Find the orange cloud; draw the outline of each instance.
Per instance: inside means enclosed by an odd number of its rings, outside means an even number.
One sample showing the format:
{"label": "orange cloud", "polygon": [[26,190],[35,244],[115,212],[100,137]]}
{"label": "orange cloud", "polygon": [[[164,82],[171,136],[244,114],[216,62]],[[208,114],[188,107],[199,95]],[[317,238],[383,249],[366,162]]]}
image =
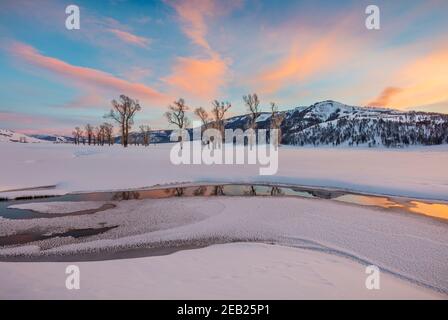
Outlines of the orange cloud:
{"label": "orange cloud", "polygon": [[132,33],[117,29],[109,29],[109,32],[113,33],[116,36],[123,41],[128,43],[142,47],[146,47],[150,44],[150,40],[146,38],[132,34]]}
{"label": "orange cloud", "polygon": [[123,93],[147,101],[153,101],[158,102],[163,101],[167,101],[167,97],[163,94],[144,84],[130,82],[116,77],[108,73],[90,68],[75,66],[55,58],[50,57],[43,55],[31,46],[18,42],[12,44],[9,50],[14,55],[22,59],[31,64],[48,71],[89,89],[96,88],[111,91],[116,95]]}
{"label": "orange cloud", "polygon": [[206,38],[206,36],[208,29],[206,21],[207,18],[214,17],[225,14],[237,7],[241,5],[242,1],[240,0],[228,0],[224,1],[208,0],[165,0],[169,5],[174,8],[182,23],[182,30],[192,41],[192,42],[209,51],[213,52]]}
{"label": "orange cloud", "polygon": [[[389,93],[384,101],[384,106],[400,108],[405,108],[436,104],[448,100],[448,47],[441,47],[415,60],[399,70],[392,78],[392,82],[399,85],[401,90]],[[386,88],[383,93],[388,89]]]}
{"label": "orange cloud", "polygon": [[201,59],[181,57],[177,59],[176,63],[173,69],[173,74],[164,79],[165,82],[179,90],[184,94],[208,100],[214,99],[218,94],[219,87],[225,83],[226,74],[228,70],[227,65],[221,58],[216,56],[209,59]]}
{"label": "orange cloud", "polygon": [[212,0],[177,0],[179,1],[165,0],[169,5],[173,7],[180,19],[182,30],[193,43],[204,49],[208,58],[186,57],[178,57],[173,67],[172,74],[162,80],[180,92],[184,95],[196,98],[209,100],[216,97],[221,86],[225,84],[226,80],[226,75],[229,69],[229,60],[222,58],[219,53],[213,50],[206,38],[208,30],[207,19],[211,17],[216,17],[225,14],[240,4],[241,0],[231,0],[223,2]]}
{"label": "orange cloud", "polygon": [[321,72],[329,72],[334,68],[340,66],[342,62],[348,61],[353,54],[354,48],[361,39],[349,35],[344,28],[347,24],[346,20],[331,32],[324,34],[315,30],[303,29],[296,33],[295,37],[290,40],[291,44],[288,52],[284,58],[257,74],[251,81],[255,88],[265,94],[273,94],[283,87],[295,82],[305,80],[310,78]]}
{"label": "orange cloud", "polygon": [[387,106],[389,105],[389,101],[395,96],[403,90],[401,88],[393,87],[386,87],[376,99],[366,104],[369,106],[375,106],[380,107]]}
{"label": "orange cloud", "polygon": [[210,46],[205,38],[207,31],[207,26],[205,22],[206,16],[213,16],[215,8],[215,1],[211,0],[182,0],[180,1],[167,1],[175,10],[183,23],[182,30],[194,43],[208,50],[211,50]]}

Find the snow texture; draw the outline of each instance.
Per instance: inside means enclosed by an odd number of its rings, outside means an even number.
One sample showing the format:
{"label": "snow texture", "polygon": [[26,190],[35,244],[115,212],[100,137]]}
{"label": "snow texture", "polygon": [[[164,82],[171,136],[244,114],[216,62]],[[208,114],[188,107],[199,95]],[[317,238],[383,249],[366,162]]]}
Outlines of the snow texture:
{"label": "snow texture", "polygon": [[0,263],[0,281],[2,285],[0,292],[0,299],[159,299],[444,299],[442,295],[420,288],[384,273],[380,277],[380,290],[367,290],[365,286],[366,275],[364,266],[344,258],[313,251],[262,244],[234,243],[178,252],[167,256],[152,257],[111,261],[87,262],[75,263],[80,269],[80,290],[66,290],[65,285],[67,263]]}
{"label": "snow texture", "polygon": [[[125,149],[118,145],[111,147],[78,146],[61,144],[25,144],[5,143],[0,145],[2,165],[0,167],[0,197],[11,198],[23,195],[61,194],[76,191],[119,190],[145,187],[180,182],[266,182],[342,188],[369,193],[386,194],[440,200],[448,200],[448,171],[446,167],[448,160],[448,146],[416,147],[407,149],[331,148],[299,148],[282,146],[279,151],[279,169],[276,175],[268,176],[259,176],[259,165],[171,165],[169,154],[172,144],[154,145],[147,147],[130,147]],[[56,189],[44,190],[31,190],[6,192],[10,190],[55,185]]]}

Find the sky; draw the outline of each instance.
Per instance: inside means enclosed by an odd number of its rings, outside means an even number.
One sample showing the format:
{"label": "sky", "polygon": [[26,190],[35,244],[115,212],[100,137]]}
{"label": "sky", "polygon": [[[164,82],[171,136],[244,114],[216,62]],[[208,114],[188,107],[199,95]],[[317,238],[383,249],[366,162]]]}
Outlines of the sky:
{"label": "sky", "polygon": [[[182,96],[191,110],[201,106],[209,110],[214,99],[233,103],[229,116],[246,112],[242,96],[249,93],[258,93],[263,111],[268,111],[270,102],[276,102],[281,111],[329,99],[352,105],[382,106],[404,110],[415,110],[448,113],[448,0],[411,1],[315,0],[311,1],[243,0],[178,0],[145,1],[105,0],[94,1],[0,0],[0,128],[27,133],[70,134],[75,126],[96,125],[106,121],[103,117],[110,109],[112,100],[124,94],[139,100],[143,110],[136,116],[136,125],[147,124],[156,129],[169,127],[163,115],[170,103]],[[75,3],[80,9],[80,30],[69,30],[65,27],[66,7]],[[376,4],[380,10],[380,30],[370,30],[365,27],[366,6]]]}

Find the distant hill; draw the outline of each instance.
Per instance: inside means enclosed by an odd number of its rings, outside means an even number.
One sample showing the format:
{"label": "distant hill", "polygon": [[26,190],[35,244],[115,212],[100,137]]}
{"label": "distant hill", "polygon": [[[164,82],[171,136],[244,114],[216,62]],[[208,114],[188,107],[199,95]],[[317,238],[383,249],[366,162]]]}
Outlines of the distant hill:
{"label": "distant hill", "polygon": [[[401,147],[411,145],[435,145],[448,143],[448,115],[444,114],[409,111],[402,111],[391,109],[368,107],[350,106],[331,100],[316,103],[309,106],[302,106],[286,111],[280,112],[285,117],[281,126],[282,134],[282,144],[303,146],[307,145],[320,146],[337,146],[341,145],[352,146],[372,146]],[[250,122],[250,115],[242,115],[229,118],[225,122],[225,129],[246,129]],[[169,142],[172,130],[160,130],[151,132],[151,143],[162,143]],[[256,120],[258,129],[269,129],[271,113],[263,111]],[[141,141],[141,136],[137,133],[131,133],[132,140]],[[116,143],[120,142],[119,136]]]}
{"label": "distant hill", "polygon": [[[302,106],[287,111],[281,112],[284,116],[284,120],[281,126],[282,132],[282,143],[292,145],[325,145],[372,146],[381,145],[389,147],[394,147],[410,145],[432,145],[448,143],[448,115],[444,114],[410,111],[408,112],[390,109],[368,107],[350,106],[334,101],[328,100],[308,106]],[[226,122],[226,128],[246,128],[250,120],[249,114],[230,118]],[[266,129],[270,128],[270,113],[262,113],[257,119],[257,127]]]}
{"label": "distant hill", "polygon": [[69,137],[57,135],[53,135],[37,134],[33,134],[35,135],[30,135],[30,136],[38,139],[56,143],[73,143],[73,141],[74,141],[72,137]]}
{"label": "distant hill", "polygon": [[46,141],[30,136],[5,129],[0,129],[0,142],[11,142],[32,143],[44,143],[48,141]]}
{"label": "distant hill", "polygon": [[[412,111],[403,111],[391,109],[354,106],[350,106],[331,100],[327,100],[307,106],[300,106],[290,110],[279,112],[285,117],[281,126],[282,136],[282,144],[304,146],[308,145],[317,146],[371,146],[402,147],[412,145],[435,145],[448,143],[448,115],[444,114]],[[21,138],[27,142],[53,142],[72,143],[74,138],[54,135],[34,135],[28,136],[8,130],[0,130],[0,141],[7,141],[20,142]],[[246,129],[251,121],[249,114],[228,118],[225,122],[225,129]],[[170,143],[170,136],[173,130],[151,130],[151,143]],[[256,120],[258,129],[265,129],[269,130],[271,113],[262,111]],[[137,141],[141,143],[143,139],[140,133],[131,132],[129,142]],[[117,135],[115,142],[120,143],[121,138]]]}

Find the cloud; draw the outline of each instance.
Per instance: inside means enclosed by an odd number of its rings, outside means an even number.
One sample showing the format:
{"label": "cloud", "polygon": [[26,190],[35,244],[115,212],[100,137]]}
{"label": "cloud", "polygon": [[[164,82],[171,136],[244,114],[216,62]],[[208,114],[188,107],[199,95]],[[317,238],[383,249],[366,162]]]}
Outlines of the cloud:
{"label": "cloud", "polygon": [[174,8],[182,24],[182,31],[197,45],[209,51],[212,51],[211,47],[206,39],[206,35],[208,30],[207,26],[206,19],[212,17],[225,13],[229,7],[236,3],[235,1],[226,1],[226,3],[221,3],[217,1],[213,0],[165,0],[169,5]]}
{"label": "cloud", "polygon": [[18,123],[22,125],[35,125],[36,123],[41,124],[49,124],[50,122],[47,118],[41,117],[34,115],[28,115],[19,113],[11,112],[0,112],[0,121],[7,123]]}
{"label": "cloud", "polygon": [[117,29],[109,29],[109,32],[113,33],[116,37],[125,42],[128,43],[138,46],[143,47],[148,47],[150,43],[150,39],[139,36],[132,34],[132,33]]}
{"label": "cloud", "polygon": [[[448,47],[444,46],[433,50],[415,59],[401,68],[392,76],[390,81],[396,85],[386,87],[380,95],[374,102],[382,102],[382,105],[401,109],[406,108],[428,105],[434,105],[448,100]],[[398,86],[401,90],[396,90]],[[395,87],[395,90],[390,89]]]}
{"label": "cloud", "polygon": [[166,101],[167,97],[162,93],[144,84],[140,83],[130,82],[116,77],[111,74],[91,68],[76,66],[55,58],[43,55],[33,47],[23,43],[16,42],[11,45],[9,50],[14,56],[19,58],[30,64],[63,78],[71,83],[91,90],[95,89],[112,92],[116,95],[123,93],[146,101],[157,102]]}
{"label": "cloud", "polygon": [[179,57],[177,60],[173,68],[173,73],[164,79],[165,82],[181,92],[182,94],[199,98],[209,101],[217,97],[219,88],[226,83],[226,76],[228,69],[226,62],[219,57],[213,57],[209,59],[202,59]]}
{"label": "cloud", "polygon": [[231,0],[223,2],[212,0],[181,0],[177,1],[169,0],[164,1],[174,8],[180,20],[182,30],[193,43],[201,48],[205,51],[206,57],[180,57],[176,58],[171,74],[163,79],[168,84],[176,90],[180,90],[182,94],[194,98],[209,100],[215,98],[218,94],[221,87],[226,83],[230,60],[224,58],[216,51],[211,46],[206,38],[208,31],[207,19],[214,18],[226,14],[238,6],[242,2],[237,0]]}
{"label": "cloud", "polygon": [[101,106],[108,105],[110,101],[110,99],[108,99],[93,90],[89,90],[91,91],[77,97],[71,101],[70,101],[62,106],[65,108],[87,108],[95,106]]}
{"label": "cloud", "polygon": [[279,90],[316,77],[321,74],[329,74],[350,60],[353,55],[365,46],[365,40],[353,32],[349,28],[353,21],[353,14],[349,14],[335,23],[331,30],[327,30],[325,25],[314,26],[309,21],[301,25],[287,23],[279,27],[269,28],[264,28],[263,33],[266,35],[263,40],[264,46],[271,47],[274,52],[279,52],[280,58],[273,62],[269,61],[262,64],[261,70],[247,81],[253,89],[267,95],[275,95]]}
{"label": "cloud", "polygon": [[70,134],[71,131],[67,128],[67,124],[71,121],[61,121],[61,119],[54,119],[50,117],[45,116],[36,114],[29,114],[13,112],[0,112],[0,122],[2,123],[3,129],[8,129],[26,134],[37,134],[41,133],[50,134]]}
{"label": "cloud", "polygon": [[380,107],[388,106],[391,99],[403,90],[403,89],[395,87],[386,87],[380,94],[379,96],[372,101],[366,104],[369,106],[373,106]]}

